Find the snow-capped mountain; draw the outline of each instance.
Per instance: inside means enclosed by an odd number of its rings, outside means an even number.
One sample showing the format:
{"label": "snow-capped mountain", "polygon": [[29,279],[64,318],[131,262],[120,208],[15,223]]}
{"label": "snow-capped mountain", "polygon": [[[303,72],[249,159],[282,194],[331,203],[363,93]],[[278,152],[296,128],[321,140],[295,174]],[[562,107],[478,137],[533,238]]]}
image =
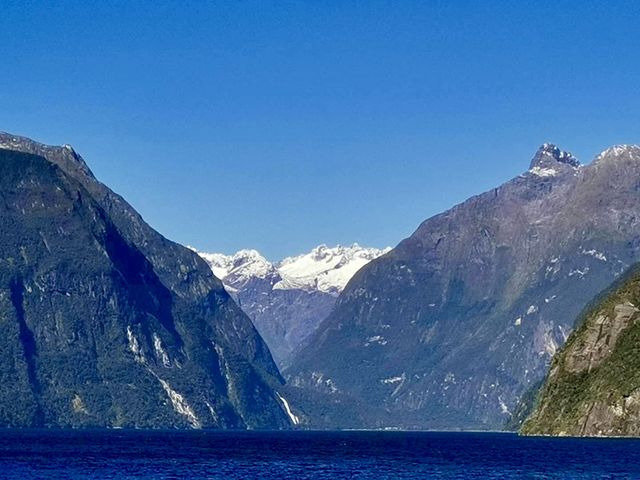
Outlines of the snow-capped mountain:
{"label": "snow-capped mountain", "polygon": [[[551,144],[543,144],[535,154],[527,171],[507,182],[424,221],[415,232],[387,254],[363,267],[340,295],[332,311],[283,372],[290,386],[299,386],[311,400],[327,394],[335,408],[330,415],[316,416],[321,428],[498,429],[508,420],[520,419],[518,401],[545,376],[553,354],[563,345],[584,308],[640,257],[640,146],[613,146],[584,166],[571,154]],[[574,416],[597,422],[605,418],[620,426],[619,419],[610,413],[611,397],[607,394],[602,416],[581,413]],[[548,403],[544,406],[561,411],[566,405]],[[595,336],[607,343],[608,330]]]}
{"label": "snow-capped mountain", "polygon": [[284,279],[273,287],[279,289],[299,288],[309,290],[317,290],[337,296],[343,289],[356,272],[370,261],[389,251],[390,247],[386,249],[366,248],[355,244],[349,247],[338,246],[333,248],[322,245],[315,248],[309,253],[285,259],[277,265],[278,271]]}
{"label": "snow-capped mountain", "polygon": [[276,361],[281,368],[287,366],[292,354],[317,328],[320,322],[329,314],[335,303],[336,298],[356,272],[370,261],[388,252],[390,248],[385,249],[369,248],[354,244],[350,246],[328,247],[322,244],[307,253],[285,259],[276,263],[270,262],[256,250],[242,250],[232,255],[198,252],[208,263],[216,276],[222,280],[227,290],[250,317],[269,346]]}
{"label": "snow-capped mountain", "polygon": [[256,250],[239,250],[235,255],[227,255],[216,253],[208,253],[198,252],[201,257],[207,261],[216,277],[222,280],[227,290],[234,296],[238,291],[243,289],[252,279],[265,279],[278,274],[276,267],[271,263]]}

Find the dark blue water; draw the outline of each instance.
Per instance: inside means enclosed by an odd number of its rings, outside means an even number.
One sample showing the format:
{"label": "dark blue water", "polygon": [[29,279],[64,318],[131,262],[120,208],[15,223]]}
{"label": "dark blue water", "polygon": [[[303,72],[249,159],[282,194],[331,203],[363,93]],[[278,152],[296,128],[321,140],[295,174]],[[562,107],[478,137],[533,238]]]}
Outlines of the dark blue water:
{"label": "dark blue water", "polygon": [[422,478],[445,479],[506,479],[521,478],[544,479],[640,478],[640,440],[598,440],[523,438],[508,434],[365,432],[293,432],[289,433],[223,432],[178,433],[174,432],[70,431],[58,432],[16,431],[0,431],[0,478],[72,479],[77,478],[128,478],[299,479],[315,478],[338,479],[391,479]]}

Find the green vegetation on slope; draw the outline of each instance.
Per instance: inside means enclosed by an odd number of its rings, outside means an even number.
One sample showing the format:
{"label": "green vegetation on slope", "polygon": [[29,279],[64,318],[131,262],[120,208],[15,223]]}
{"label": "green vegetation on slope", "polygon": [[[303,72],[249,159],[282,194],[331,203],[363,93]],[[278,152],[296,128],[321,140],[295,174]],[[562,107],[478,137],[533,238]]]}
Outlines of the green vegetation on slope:
{"label": "green vegetation on slope", "polygon": [[288,428],[292,425],[280,397],[284,386],[267,348],[250,321],[234,303],[202,259],[193,252],[168,240],[150,228],[126,202],[94,179],[81,159],[68,147],[48,147],[22,138],[0,134],[0,331],[0,427],[98,428]]}
{"label": "green vegetation on slope", "polygon": [[636,265],[611,287],[597,298],[585,312],[579,327],[569,338],[565,346],[554,358],[548,377],[540,393],[535,411],[523,426],[521,433],[534,435],[609,436],[637,436],[640,432],[640,327],[637,321],[640,316],[636,306],[640,304],[640,266]]}

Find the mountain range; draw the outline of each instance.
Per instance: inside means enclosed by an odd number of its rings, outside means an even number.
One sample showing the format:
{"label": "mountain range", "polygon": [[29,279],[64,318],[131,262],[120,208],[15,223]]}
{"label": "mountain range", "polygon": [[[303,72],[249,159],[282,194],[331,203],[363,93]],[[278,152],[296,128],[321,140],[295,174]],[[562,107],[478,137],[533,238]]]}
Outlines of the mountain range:
{"label": "mountain range", "polygon": [[[588,165],[582,165],[573,155],[547,143],[536,152],[527,171],[508,182],[429,219],[390,252],[364,266],[347,285],[333,309],[284,372],[289,384],[302,390],[310,401],[301,407],[311,414],[318,428],[502,429],[522,396],[544,377],[552,357],[569,336],[582,309],[640,257],[640,147],[616,146],[603,151]],[[330,407],[317,409],[319,397]]]}
{"label": "mountain range", "polygon": [[273,263],[252,249],[230,255],[204,253],[173,243],[152,229],[126,201],[100,182],[71,146],[54,147],[0,132],[0,319],[4,333],[0,342],[0,427],[213,428],[336,428],[492,430],[519,423],[533,405],[533,413],[522,429],[526,434],[637,435],[640,390],[636,323],[640,301],[640,147],[624,145],[607,148],[587,166],[553,144],[541,145],[524,174],[424,221],[412,235],[392,249],[319,246],[308,253]]}
{"label": "mountain range", "polygon": [[255,250],[242,250],[233,255],[198,252],[210,265],[214,273],[223,283],[227,290],[251,319],[270,349],[278,366],[283,369],[289,366],[293,355],[305,342],[329,313],[333,307],[339,294],[356,272],[370,261],[388,252],[390,248],[385,249],[367,248],[355,244],[345,247],[341,246],[331,247],[321,245],[304,254],[286,258],[276,263],[270,262]]}
{"label": "mountain range", "polygon": [[231,298],[205,262],[189,249],[168,240],[148,226],[131,206],[95,178],[85,162],[70,146],[52,147],[5,133],[0,134],[0,319],[3,334],[0,340],[0,427],[208,428],[290,428],[298,421],[285,398],[283,381],[266,345],[248,318]]}

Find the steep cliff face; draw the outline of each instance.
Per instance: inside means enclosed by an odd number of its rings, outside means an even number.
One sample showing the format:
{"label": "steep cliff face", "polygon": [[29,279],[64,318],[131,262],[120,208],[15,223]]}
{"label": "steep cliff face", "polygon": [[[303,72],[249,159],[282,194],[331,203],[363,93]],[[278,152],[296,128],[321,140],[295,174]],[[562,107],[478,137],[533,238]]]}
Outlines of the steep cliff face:
{"label": "steep cliff face", "polygon": [[554,358],[549,374],[541,391],[535,411],[523,426],[522,432],[526,434],[585,436],[640,436],[640,307],[640,267],[634,266],[624,278],[600,296],[582,317],[580,326],[569,338],[565,346]]}
{"label": "steep cliff face", "polygon": [[234,303],[202,259],[188,249],[167,240],[155,231],[122,199],[96,180],[82,159],[69,147],[50,147],[7,134],[0,134],[0,323],[3,334],[0,339],[0,426],[19,427],[232,428],[288,428],[293,422],[280,395],[282,381],[268,350],[248,318]]}
{"label": "steep cliff face", "polygon": [[552,145],[543,145],[535,155],[527,172],[497,188],[478,196],[424,222],[413,235],[357,273],[341,295],[333,311],[285,373],[291,384],[304,390],[327,395],[341,406],[358,405],[358,414],[333,412],[330,426],[371,427],[501,429],[523,394],[544,376],[552,356],[564,342],[583,306],[640,257],[640,148],[623,146],[609,149],[588,166],[580,166],[576,158]]}

